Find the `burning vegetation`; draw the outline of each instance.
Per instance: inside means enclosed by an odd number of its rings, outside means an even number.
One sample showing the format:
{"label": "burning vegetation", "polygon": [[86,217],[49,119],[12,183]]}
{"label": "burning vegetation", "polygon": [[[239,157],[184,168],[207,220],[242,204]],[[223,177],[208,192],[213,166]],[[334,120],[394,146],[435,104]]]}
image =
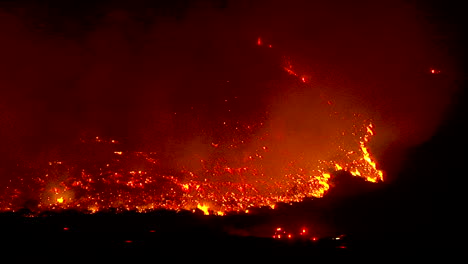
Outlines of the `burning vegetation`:
{"label": "burning vegetation", "polygon": [[[183,145],[183,155],[148,151],[123,150],[124,145],[117,140],[99,137],[83,137],[74,149],[68,150],[70,158],[52,161],[35,168],[31,177],[19,177],[10,181],[3,191],[0,207],[2,211],[17,210],[25,206],[39,211],[69,209],[91,212],[111,209],[144,211],[158,209],[181,210],[200,210],[205,214],[223,215],[227,212],[247,212],[250,207],[274,206],[279,202],[289,203],[302,201],[305,197],[322,198],[331,186],[334,172],[343,170],[371,182],[383,181],[383,172],[377,168],[376,160],[371,156],[368,145],[375,133],[374,124],[361,113],[339,112],[330,98],[321,97],[317,104],[320,108],[320,122],[313,124],[319,128],[324,125],[340,123],[339,129],[325,132],[319,139],[325,140],[326,148],[308,149],[309,133],[315,136],[314,132],[298,130],[297,135],[290,134],[290,118],[266,111],[251,122],[235,118],[232,114],[242,101],[235,96],[220,103],[224,112],[219,115],[225,119],[216,120],[210,131],[202,129],[198,138]],[[315,88],[306,77],[296,72],[290,59],[286,59],[283,69],[297,85],[307,88]],[[201,113],[192,106],[187,114],[174,112],[174,121],[182,115],[180,123],[188,119],[196,119]],[[259,37],[256,45],[270,47]],[[314,118],[304,115],[300,117],[305,119]]]}

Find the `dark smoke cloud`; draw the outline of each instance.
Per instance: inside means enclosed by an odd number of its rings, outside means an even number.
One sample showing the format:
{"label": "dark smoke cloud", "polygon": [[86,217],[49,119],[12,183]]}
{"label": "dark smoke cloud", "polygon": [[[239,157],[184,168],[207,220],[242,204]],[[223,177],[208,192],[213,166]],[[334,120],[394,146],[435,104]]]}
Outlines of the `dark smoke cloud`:
{"label": "dark smoke cloud", "polygon": [[[206,140],[218,137],[211,129],[222,118],[218,113],[224,99],[242,98],[242,106],[237,109],[238,118],[255,121],[255,116],[267,110],[272,112],[272,120],[293,120],[282,129],[296,132],[311,140],[328,130],[339,129],[343,124],[321,124],[321,130],[316,127],[322,118],[317,98],[323,94],[334,100],[340,111],[361,112],[375,119],[377,134],[372,150],[381,158],[390,145],[403,149],[428,139],[437,127],[454,90],[455,69],[446,47],[433,39],[438,29],[433,27],[419,5],[396,1],[329,2],[293,1],[182,1],[153,3],[149,1],[99,1],[92,3],[71,2],[67,5],[52,1],[20,1],[2,5],[0,9],[0,136],[2,146],[0,150],[0,170],[2,180],[8,179],[10,172],[20,164],[31,162],[39,157],[46,159],[57,149],[88,135],[124,139],[130,147],[186,155],[188,145],[202,152]],[[297,70],[308,76],[318,90],[295,93],[289,86],[294,86],[281,69],[283,55],[289,56]],[[259,36],[274,46],[275,52],[260,51],[254,44]],[[189,114],[191,106],[201,112],[196,118]],[[442,71],[439,75],[430,75],[431,66]],[[176,122],[173,113],[187,114]],[[294,119],[300,112],[303,117]]]}

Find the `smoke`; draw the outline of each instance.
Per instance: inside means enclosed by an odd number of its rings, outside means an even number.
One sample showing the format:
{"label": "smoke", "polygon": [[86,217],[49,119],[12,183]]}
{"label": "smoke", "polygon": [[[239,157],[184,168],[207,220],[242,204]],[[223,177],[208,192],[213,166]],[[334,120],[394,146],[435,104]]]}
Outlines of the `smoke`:
{"label": "smoke", "polygon": [[[371,147],[384,167],[395,166],[395,156],[384,155],[392,145],[402,149],[429,139],[440,122],[454,90],[454,65],[445,49],[436,43],[433,36],[436,32],[418,6],[393,1],[348,3],[344,1],[321,3],[306,1],[208,1],[151,4],[145,1],[111,3],[104,1],[86,4],[71,3],[67,6],[42,4],[31,1],[0,7],[0,111],[0,137],[2,141],[0,152],[0,179],[5,182],[18,166],[60,157],[64,148],[82,136],[102,136],[121,139],[128,147],[160,152],[170,161],[180,159],[196,164],[192,153],[201,153],[195,158],[202,159],[215,155],[217,150],[209,144],[225,143],[227,130],[217,130],[220,123],[240,120],[246,124],[265,122],[268,132],[284,139],[279,147],[292,151],[302,150],[313,160],[315,153],[323,153],[335,134],[350,126],[354,119],[347,118],[356,113],[374,120],[377,133]],[[309,85],[296,84],[283,70],[285,55],[297,72],[308,78]],[[255,44],[258,37],[272,45],[271,49],[261,49]],[[330,119],[330,109],[346,119]],[[252,135],[259,136],[266,131],[256,128],[251,131]],[[441,74],[431,75],[430,68],[440,69]],[[229,119],[224,113],[231,109]]]}

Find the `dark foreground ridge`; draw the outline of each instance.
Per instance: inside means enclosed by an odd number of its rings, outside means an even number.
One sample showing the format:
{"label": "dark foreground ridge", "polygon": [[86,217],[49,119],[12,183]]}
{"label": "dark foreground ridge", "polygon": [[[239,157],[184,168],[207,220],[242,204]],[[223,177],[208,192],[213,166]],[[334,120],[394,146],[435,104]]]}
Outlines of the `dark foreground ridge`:
{"label": "dark foreground ridge", "polygon": [[[111,212],[91,214],[87,214],[71,211],[56,213],[49,213],[33,217],[24,216],[19,213],[3,213],[0,217],[3,249],[11,249],[18,253],[36,251],[48,254],[62,253],[85,254],[91,253],[112,258],[128,254],[193,254],[250,256],[254,255],[259,256],[323,257],[328,259],[339,258],[361,257],[375,255],[398,255],[415,254],[424,251],[426,256],[431,244],[413,237],[389,236],[355,236],[343,234],[338,236],[310,238],[306,237],[287,239],[276,239],[269,237],[242,236],[230,233],[226,227],[234,222],[244,221],[235,216],[229,217],[205,216],[199,213],[164,211],[157,211],[145,214],[130,212],[116,214]],[[246,216],[245,222],[256,216]]]}

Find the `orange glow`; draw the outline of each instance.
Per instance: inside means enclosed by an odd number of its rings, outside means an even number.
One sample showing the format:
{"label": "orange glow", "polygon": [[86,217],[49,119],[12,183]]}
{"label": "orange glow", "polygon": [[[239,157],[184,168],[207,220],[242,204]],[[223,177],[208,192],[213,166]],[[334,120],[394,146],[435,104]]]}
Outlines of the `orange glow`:
{"label": "orange glow", "polygon": [[59,203],[63,203],[64,202],[64,198],[63,197],[59,197],[58,199],[57,197],[57,202]]}

